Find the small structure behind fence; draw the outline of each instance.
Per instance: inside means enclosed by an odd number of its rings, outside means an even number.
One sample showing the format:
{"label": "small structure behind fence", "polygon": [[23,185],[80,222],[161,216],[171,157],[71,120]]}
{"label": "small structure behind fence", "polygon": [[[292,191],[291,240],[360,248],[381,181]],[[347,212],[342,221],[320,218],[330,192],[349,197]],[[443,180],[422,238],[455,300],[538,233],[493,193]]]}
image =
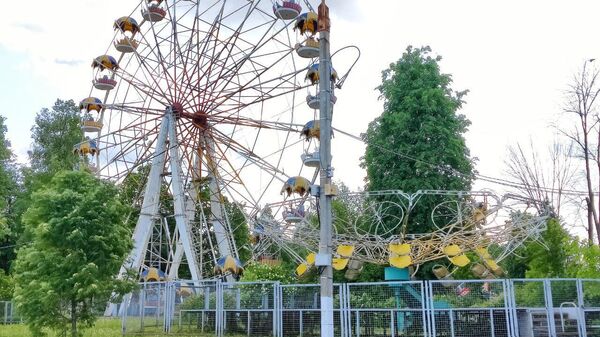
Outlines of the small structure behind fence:
{"label": "small structure behind fence", "polygon": [[0,301],[0,324],[5,324],[22,323],[22,318],[17,314],[16,309],[14,302],[8,301]]}
{"label": "small structure behind fence", "polygon": [[[568,279],[521,279],[517,280],[454,280],[334,284],[335,337],[394,337],[398,336],[501,337],[600,337],[600,280]],[[146,333],[195,334],[207,336],[320,337],[320,289],[318,284],[281,285],[275,282],[249,283],[225,283],[217,281],[179,281],[142,284],[140,290],[126,299],[120,307],[123,319],[123,333]]]}

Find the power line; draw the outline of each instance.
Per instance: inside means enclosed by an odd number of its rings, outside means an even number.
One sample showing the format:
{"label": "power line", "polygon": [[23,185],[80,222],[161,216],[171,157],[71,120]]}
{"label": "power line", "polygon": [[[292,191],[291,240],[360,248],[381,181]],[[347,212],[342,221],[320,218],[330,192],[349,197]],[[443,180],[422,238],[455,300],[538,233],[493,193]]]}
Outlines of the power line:
{"label": "power line", "polygon": [[[470,176],[448,166],[443,166],[422,160],[400,152],[380,146],[374,145],[375,147],[384,151],[419,163],[424,164],[436,169],[465,177],[470,179]],[[473,174],[474,177],[480,180],[507,187],[518,188],[530,188],[526,184],[480,174]],[[534,186],[539,190],[550,193],[560,193],[564,195],[579,196],[586,196],[590,193],[586,191],[570,190],[567,189],[563,190],[559,190],[542,186]],[[337,128],[333,128],[335,131],[366,144],[366,142],[360,137],[344,131]],[[594,194],[598,194],[598,192],[594,192]]]}

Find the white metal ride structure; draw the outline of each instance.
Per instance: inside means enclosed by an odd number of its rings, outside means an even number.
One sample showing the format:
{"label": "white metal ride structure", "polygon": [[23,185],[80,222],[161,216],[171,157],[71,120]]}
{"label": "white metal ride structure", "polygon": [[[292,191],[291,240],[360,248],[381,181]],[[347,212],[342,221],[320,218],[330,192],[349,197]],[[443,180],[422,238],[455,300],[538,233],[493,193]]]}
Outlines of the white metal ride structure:
{"label": "white metal ride structure", "polygon": [[[282,183],[306,169],[298,158],[304,143],[297,135],[307,120],[313,120],[318,112],[306,108],[298,91],[312,84],[305,80],[305,74],[315,62],[314,47],[299,50],[316,31],[316,13],[301,14],[302,7],[298,1],[222,0],[205,1],[175,0],[141,0],[132,12],[114,21],[115,35],[107,50],[92,61],[93,83],[89,97],[81,101],[83,140],[74,149],[99,177],[122,183],[142,179],[143,199],[133,201],[140,210],[133,236],[135,247],[120,272],[130,269],[143,273],[151,269],[160,271],[164,278],[177,279],[181,265],[187,264],[191,279],[212,278],[217,270],[232,280],[243,269],[233,234],[266,204],[280,199],[279,191]],[[236,208],[246,221],[230,219]],[[306,2],[305,9],[312,9]]]}

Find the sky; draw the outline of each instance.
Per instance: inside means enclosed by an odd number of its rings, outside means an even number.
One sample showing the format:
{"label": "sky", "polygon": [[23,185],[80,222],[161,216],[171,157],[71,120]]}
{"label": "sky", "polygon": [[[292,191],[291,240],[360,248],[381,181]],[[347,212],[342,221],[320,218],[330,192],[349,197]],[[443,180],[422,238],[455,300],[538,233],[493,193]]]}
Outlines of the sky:
{"label": "sky", "polygon": [[[363,55],[342,89],[336,92],[338,99],[334,115],[334,127],[356,135],[366,130],[368,123],[382,112],[382,103],[375,89],[381,81],[381,71],[400,58],[407,45],[419,46],[430,45],[434,53],[442,56],[441,70],[454,76],[454,90],[470,90],[462,111],[472,123],[466,138],[472,156],[478,158],[477,169],[481,175],[506,178],[504,160],[508,145],[532,140],[541,148],[556,136],[555,128],[565,97],[565,89],[585,60],[600,57],[598,13],[600,5],[597,1],[573,0],[569,1],[507,0],[500,1],[462,0],[453,1],[441,0],[408,1],[394,0],[329,0],[332,17],[331,41],[333,50],[349,45],[357,45]],[[16,1],[3,3],[6,15],[0,23],[0,114],[7,117],[8,135],[19,161],[24,162],[31,142],[30,131],[36,113],[43,107],[51,107],[56,98],[80,100],[88,95],[92,79],[91,60],[107,49],[113,37],[112,22],[118,17],[129,14],[139,3],[135,0],[74,1],[57,0],[32,3]],[[358,164],[365,148],[360,143],[338,136],[333,141],[335,177],[354,189],[362,186],[364,173]],[[498,188],[486,183],[477,183],[476,188]]]}

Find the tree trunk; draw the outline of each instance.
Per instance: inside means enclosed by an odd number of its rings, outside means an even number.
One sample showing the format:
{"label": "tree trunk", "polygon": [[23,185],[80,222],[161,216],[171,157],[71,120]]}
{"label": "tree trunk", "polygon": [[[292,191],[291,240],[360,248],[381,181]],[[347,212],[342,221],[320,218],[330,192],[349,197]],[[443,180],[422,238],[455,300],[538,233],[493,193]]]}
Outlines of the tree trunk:
{"label": "tree trunk", "polygon": [[586,197],[586,206],[588,211],[587,213],[588,221],[587,230],[588,240],[588,244],[589,246],[593,245],[594,235],[594,229],[593,214],[591,204],[591,200],[590,202],[589,197]]}
{"label": "tree trunk", "polygon": [[77,325],[76,308],[77,305],[74,299],[71,302],[71,336],[74,337],[78,337],[77,329]]}

